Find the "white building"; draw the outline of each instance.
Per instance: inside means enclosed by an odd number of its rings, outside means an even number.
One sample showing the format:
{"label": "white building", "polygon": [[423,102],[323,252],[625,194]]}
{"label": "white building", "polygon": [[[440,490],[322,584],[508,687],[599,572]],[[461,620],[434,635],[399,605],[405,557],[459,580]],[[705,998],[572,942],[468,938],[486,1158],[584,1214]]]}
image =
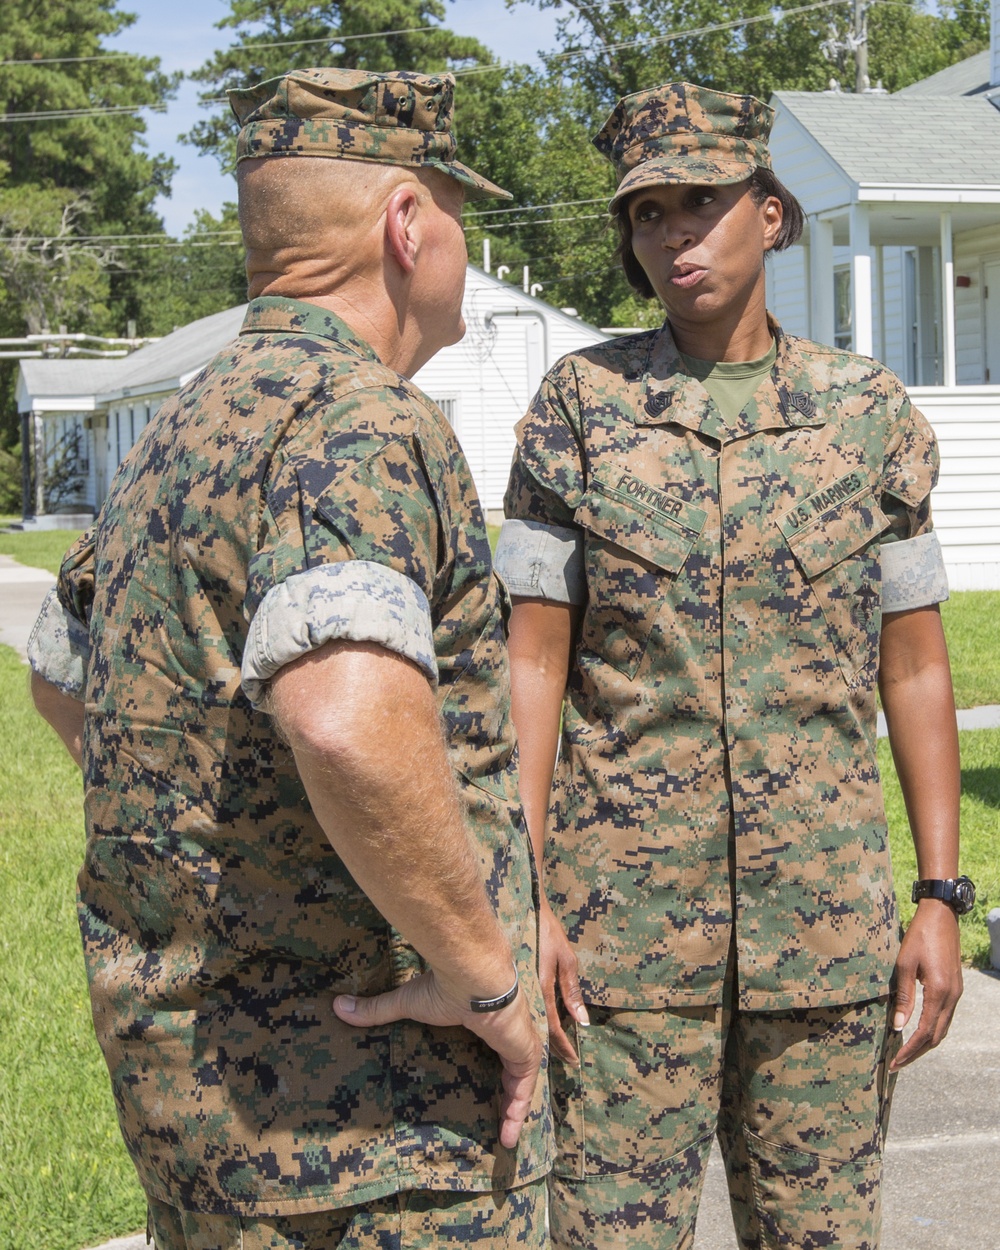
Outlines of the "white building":
{"label": "white building", "polygon": [[[31,507],[26,509],[37,527],[81,525],[100,507],[115,470],[161,403],[194,376],[239,331],[246,307],[240,306],[196,321],[122,359],[93,361],[25,359],[20,365],[16,400],[34,465],[43,465],[43,474],[36,473]],[[514,445],[513,430],[546,370],[559,356],[607,337],[601,331],[469,265],[463,309],[468,328],[464,341],[439,353],[414,379],[442,407],[464,447],[485,510],[500,510]],[[64,470],[68,458],[77,469],[70,488],[46,513],[45,470],[51,475],[59,463]]]}
{"label": "white building", "polygon": [[442,409],[455,429],[468,459],[484,509],[495,514],[502,505],[515,444],[514,426],[523,415],[543,376],[561,356],[607,338],[608,334],[531,296],[509,282],[501,281],[470,265],[468,272],[463,310],[468,329],[462,342],[437,354],[413,379]]}
{"label": "white building", "polygon": [[778,111],[770,144],[776,173],[799,198],[808,216],[803,243],[770,260],[769,305],[789,332],[875,356],[897,372],[938,433],[942,454],[941,482],[935,496],[935,516],[953,589],[1000,588],[1000,0],[993,0],[993,48],[894,95],[778,92],[771,101]]}

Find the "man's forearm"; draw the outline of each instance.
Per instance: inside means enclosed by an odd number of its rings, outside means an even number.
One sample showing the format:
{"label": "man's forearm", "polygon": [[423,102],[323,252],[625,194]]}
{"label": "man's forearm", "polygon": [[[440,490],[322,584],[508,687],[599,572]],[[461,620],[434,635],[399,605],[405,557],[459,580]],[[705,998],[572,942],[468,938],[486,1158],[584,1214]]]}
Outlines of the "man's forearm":
{"label": "man's forearm", "polygon": [[314,813],[351,874],[383,916],[400,931],[446,983],[465,997],[492,998],[508,988],[512,978],[510,944],[492,910],[483,885],[484,871],[470,843],[440,727],[435,698],[427,679],[413,664],[373,644],[333,643],[285,667],[271,680],[270,707],[291,746]]}
{"label": "man's forearm", "polygon": [[82,744],[84,721],[84,703],[64,693],[33,670],[31,676],[31,693],[36,710],[55,730],[78,766],[82,766]]}

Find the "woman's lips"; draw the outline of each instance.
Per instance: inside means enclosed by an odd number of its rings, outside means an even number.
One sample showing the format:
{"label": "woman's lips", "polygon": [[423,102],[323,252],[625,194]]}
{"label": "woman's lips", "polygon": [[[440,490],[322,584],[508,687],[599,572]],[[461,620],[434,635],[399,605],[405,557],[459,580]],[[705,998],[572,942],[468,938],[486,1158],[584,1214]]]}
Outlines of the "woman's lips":
{"label": "woman's lips", "polygon": [[688,288],[698,283],[708,271],[701,267],[690,265],[680,265],[671,269],[668,280],[674,287]]}

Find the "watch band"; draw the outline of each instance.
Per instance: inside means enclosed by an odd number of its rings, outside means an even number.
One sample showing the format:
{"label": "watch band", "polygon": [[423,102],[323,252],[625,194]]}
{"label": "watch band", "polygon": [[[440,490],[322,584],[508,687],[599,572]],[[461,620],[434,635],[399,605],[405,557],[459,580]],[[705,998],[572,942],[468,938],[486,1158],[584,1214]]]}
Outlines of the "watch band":
{"label": "watch band", "polygon": [[911,892],[911,901],[916,902],[924,898],[931,898],[950,903],[954,893],[954,879],[926,879],[914,882]]}
{"label": "watch band", "polygon": [[976,894],[974,885],[968,877],[961,876],[956,878],[942,879],[925,879],[914,882],[911,892],[911,901],[915,903],[926,897],[942,901],[951,907],[957,915],[967,914],[973,907]]}
{"label": "watch band", "polygon": [[515,977],[512,987],[504,993],[494,998],[488,999],[470,999],[469,1008],[473,1013],[484,1014],[499,1011],[512,1002],[517,995],[519,986],[519,976],[515,965],[514,969]]}

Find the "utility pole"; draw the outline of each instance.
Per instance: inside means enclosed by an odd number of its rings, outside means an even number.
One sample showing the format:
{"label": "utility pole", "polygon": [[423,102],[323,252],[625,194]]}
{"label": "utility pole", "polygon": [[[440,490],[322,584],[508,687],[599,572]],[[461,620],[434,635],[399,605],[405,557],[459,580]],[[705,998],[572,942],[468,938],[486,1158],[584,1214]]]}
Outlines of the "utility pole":
{"label": "utility pole", "polygon": [[[841,37],[835,23],[830,24],[830,37],[820,44],[823,55],[836,63],[840,73],[844,74],[848,68],[846,59],[849,55],[854,58],[855,78],[854,91],[858,94],[871,92],[868,68],[868,33],[867,22],[870,0],[853,0],[851,28]],[[837,80],[831,80],[831,89],[838,92],[841,88]],[[881,84],[874,90],[881,94]]]}
{"label": "utility pole", "polygon": [[868,73],[867,12],[866,0],[854,0],[854,14],[852,39],[855,62],[855,93],[862,94],[870,87],[870,81]]}

